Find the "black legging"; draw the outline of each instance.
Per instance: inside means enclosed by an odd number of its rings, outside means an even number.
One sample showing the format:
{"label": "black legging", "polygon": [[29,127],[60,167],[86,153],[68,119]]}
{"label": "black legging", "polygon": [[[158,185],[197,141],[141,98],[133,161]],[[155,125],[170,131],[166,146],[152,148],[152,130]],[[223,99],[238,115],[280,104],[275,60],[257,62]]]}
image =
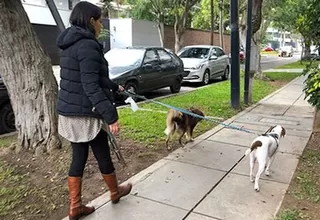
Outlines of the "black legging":
{"label": "black legging", "polygon": [[69,176],[76,177],[82,177],[83,173],[87,160],[88,156],[89,146],[90,145],[94,155],[98,162],[99,168],[102,174],[109,174],[114,172],[114,168],[112,160],[110,155],[110,151],[107,139],[107,133],[102,129],[98,134],[92,141],[85,143],[71,143],[72,147],[72,161],[69,172]]}

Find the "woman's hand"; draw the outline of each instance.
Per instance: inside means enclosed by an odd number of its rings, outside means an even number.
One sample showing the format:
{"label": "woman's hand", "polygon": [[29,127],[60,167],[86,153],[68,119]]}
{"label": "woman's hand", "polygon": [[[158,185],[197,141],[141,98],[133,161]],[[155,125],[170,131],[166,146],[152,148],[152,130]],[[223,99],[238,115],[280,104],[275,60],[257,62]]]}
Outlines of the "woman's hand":
{"label": "woman's hand", "polygon": [[120,126],[117,120],[116,122],[110,125],[109,124],[109,129],[112,134],[116,135],[120,130]]}

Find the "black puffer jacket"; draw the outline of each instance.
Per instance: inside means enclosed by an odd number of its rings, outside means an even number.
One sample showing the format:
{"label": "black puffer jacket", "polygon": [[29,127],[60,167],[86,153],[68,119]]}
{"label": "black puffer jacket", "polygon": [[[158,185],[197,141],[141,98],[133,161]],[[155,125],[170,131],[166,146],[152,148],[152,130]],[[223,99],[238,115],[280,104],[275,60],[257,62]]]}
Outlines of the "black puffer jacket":
{"label": "black puffer jacket", "polygon": [[109,124],[111,124],[118,120],[118,116],[117,111],[113,102],[113,92],[118,90],[118,85],[113,82],[109,79],[108,68],[108,63],[104,58],[101,45],[96,39],[92,33],[79,27],[73,26],[64,31],[57,39],[57,45],[62,51],[60,57],[60,65],[61,69],[60,74],[61,78],[60,85],[60,89],[58,97],[57,109],[59,114],[66,116],[85,116],[102,118]]}

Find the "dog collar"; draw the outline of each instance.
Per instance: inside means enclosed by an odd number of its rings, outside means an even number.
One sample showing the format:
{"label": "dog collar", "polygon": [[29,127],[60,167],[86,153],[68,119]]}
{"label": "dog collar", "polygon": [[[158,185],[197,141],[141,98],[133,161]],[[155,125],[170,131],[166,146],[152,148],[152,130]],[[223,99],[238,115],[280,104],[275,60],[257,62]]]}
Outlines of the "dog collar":
{"label": "dog collar", "polygon": [[277,149],[279,145],[279,138],[278,134],[274,133],[267,133],[262,135],[263,136],[270,136],[274,138],[277,144]]}

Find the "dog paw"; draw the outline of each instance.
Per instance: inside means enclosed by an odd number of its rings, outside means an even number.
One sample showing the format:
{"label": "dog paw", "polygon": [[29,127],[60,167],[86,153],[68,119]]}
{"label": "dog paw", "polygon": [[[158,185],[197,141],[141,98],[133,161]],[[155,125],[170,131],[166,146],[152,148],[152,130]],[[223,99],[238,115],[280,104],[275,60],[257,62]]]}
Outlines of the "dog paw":
{"label": "dog paw", "polygon": [[253,183],[254,181],[254,179],[250,179],[250,182]]}
{"label": "dog paw", "polygon": [[259,190],[260,192],[259,187],[256,187],[254,188],[256,192],[259,192]]}
{"label": "dog paw", "polygon": [[267,172],[266,170],[265,175],[269,177],[270,176],[270,172],[268,170]]}

